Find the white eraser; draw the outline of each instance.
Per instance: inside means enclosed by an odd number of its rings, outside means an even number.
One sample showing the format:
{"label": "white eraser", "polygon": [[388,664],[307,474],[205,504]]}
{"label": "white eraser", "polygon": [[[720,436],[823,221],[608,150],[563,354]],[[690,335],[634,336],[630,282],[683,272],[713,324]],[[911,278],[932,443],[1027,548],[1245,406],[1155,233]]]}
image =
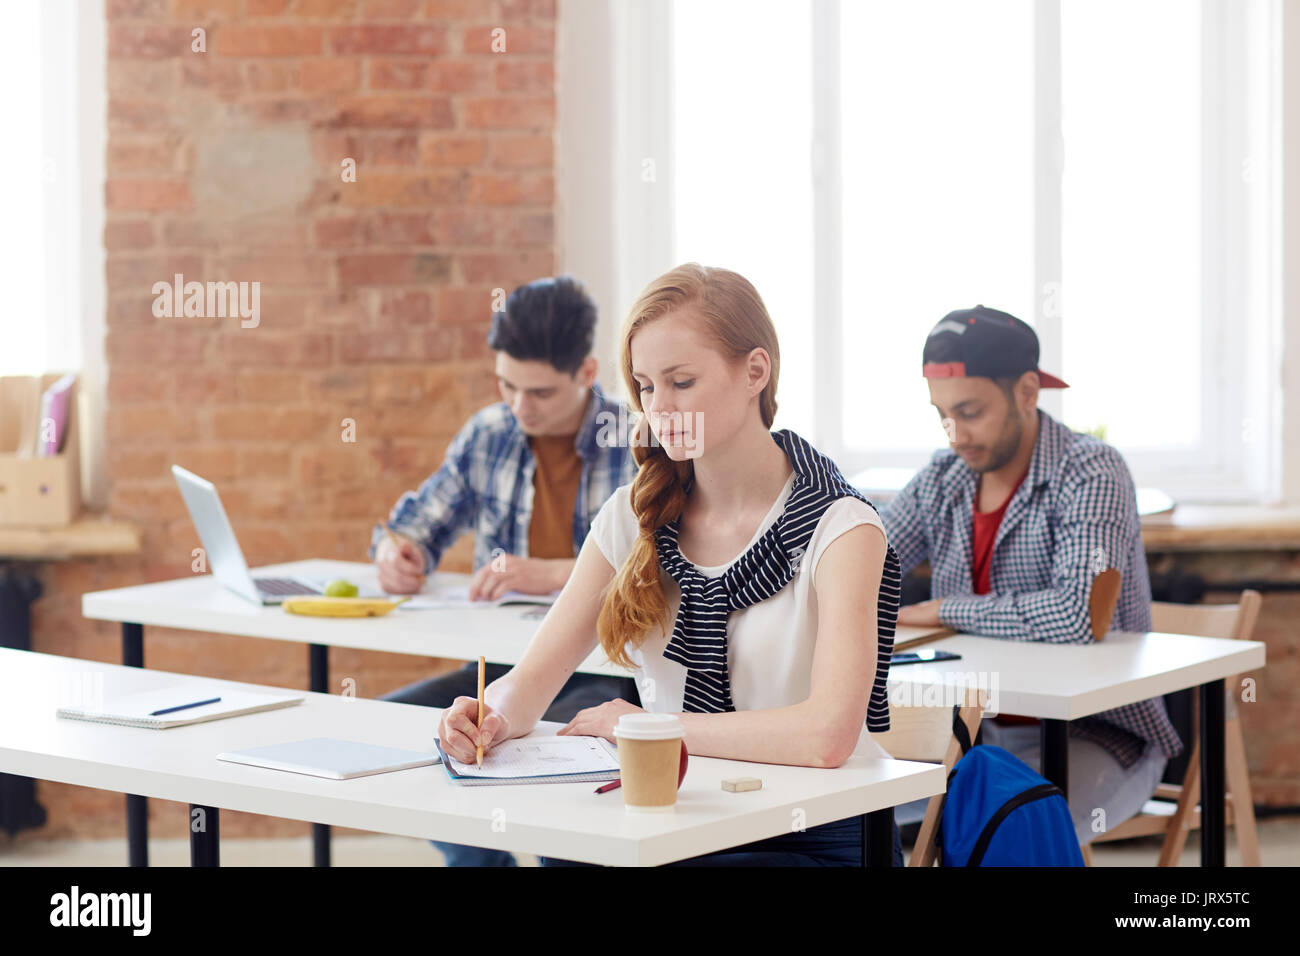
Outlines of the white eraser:
{"label": "white eraser", "polygon": [[731,792],[741,792],[761,789],[762,783],[761,778],[747,777],[738,778],[724,779],[722,782],[722,789]]}

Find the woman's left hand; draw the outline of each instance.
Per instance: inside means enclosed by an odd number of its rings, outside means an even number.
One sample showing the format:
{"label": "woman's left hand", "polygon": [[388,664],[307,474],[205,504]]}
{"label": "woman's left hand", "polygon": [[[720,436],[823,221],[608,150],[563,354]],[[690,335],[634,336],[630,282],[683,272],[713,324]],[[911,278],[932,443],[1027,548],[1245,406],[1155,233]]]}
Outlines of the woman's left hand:
{"label": "woman's left hand", "polygon": [[896,624],[910,626],[942,626],[939,617],[939,607],[942,599],[932,599],[920,603],[899,608]]}
{"label": "woman's left hand", "polygon": [[613,699],[597,706],[580,710],[570,722],[557,731],[557,735],[580,735],[601,737],[616,743],[613,731],[620,717],[627,713],[645,713],[644,709],[634,705],[623,699]]}

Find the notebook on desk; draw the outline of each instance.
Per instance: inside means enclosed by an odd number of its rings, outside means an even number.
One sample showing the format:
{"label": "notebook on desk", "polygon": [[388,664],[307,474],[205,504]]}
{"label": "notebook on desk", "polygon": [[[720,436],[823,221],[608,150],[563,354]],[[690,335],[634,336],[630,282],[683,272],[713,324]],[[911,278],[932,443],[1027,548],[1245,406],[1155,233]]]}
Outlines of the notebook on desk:
{"label": "notebook on desk", "polygon": [[346,779],[430,765],[438,762],[438,755],[334,738],[312,738],[217,754],[218,760],[334,779]]}
{"label": "notebook on desk", "polygon": [[[261,694],[191,683],[154,690],[139,692],[106,699],[101,707],[59,707],[57,717],[148,729],[165,729],[301,704],[303,697]],[[170,714],[155,715],[156,711],[180,707],[193,702],[218,697],[218,701],[174,711]]]}
{"label": "notebook on desk", "polygon": [[547,594],[528,594],[511,590],[493,600],[470,600],[468,586],[449,588],[418,594],[401,605],[402,610],[456,609],[479,609],[500,607],[508,605],[531,605],[548,606],[553,604],[560,593],[558,590]]}
{"label": "notebook on desk", "polygon": [[538,735],[507,740],[493,747],[485,754],[482,769],[474,763],[465,764],[444,752],[439,740],[435,738],[435,744],[450,778],[457,783],[470,786],[483,785],[588,782],[610,781],[619,778],[619,766],[616,746],[601,738],[585,736],[550,736]]}
{"label": "notebook on desk", "polygon": [[941,626],[918,626],[898,625],[895,630],[893,649],[895,652],[909,649],[956,634],[953,629]]}

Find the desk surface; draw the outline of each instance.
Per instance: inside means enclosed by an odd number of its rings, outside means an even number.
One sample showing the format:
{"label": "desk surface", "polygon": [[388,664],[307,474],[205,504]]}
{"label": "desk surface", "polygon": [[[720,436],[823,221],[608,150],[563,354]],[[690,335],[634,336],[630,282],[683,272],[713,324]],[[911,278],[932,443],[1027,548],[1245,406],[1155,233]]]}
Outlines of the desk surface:
{"label": "desk surface", "polygon": [[[310,617],[286,613],[281,607],[261,607],[221,586],[211,574],[83,594],[82,613],[87,618],[334,646],[472,661],[483,655],[492,663],[516,664],[541,622],[527,613],[535,606],[466,609],[406,610],[399,608],[382,617],[358,619]],[[344,577],[360,585],[379,586],[373,564],[315,559],[254,569],[255,576],[291,574],[313,578]],[[629,672],[610,663],[597,647],[578,669],[582,672],[627,677]],[[471,576],[437,572],[440,583],[467,584]]]}
{"label": "desk surface", "polygon": [[[207,679],[0,648],[0,669],[7,689],[0,697],[0,771],[120,792],[372,831],[613,865],[656,865],[789,832],[800,810],[806,828],[941,793],[946,785],[942,765],[858,757],[833,770],[692,757],[675,812],[639,815],[625,812],[619,791],[596,796],[594,783],[462,788],[438,765],[341,781],[233,764],[214,759],[219,752],[324,735],[423,751],[430,750],[439,711],[431,708]],[[59,701],[91,686],[109,694],[156,688],[186,680],[252,691],[302,694],[304,703],[289,708],[159,731],[59,719],[54,714]],[[720,790],[723,777],[756,776],[764,780],[761,791],[730,793]]]}
{"label": "desk surface", "polygon": [[1075,719],[1258,668],[1265,664],[1265,645],[1261,642],[1211,638],[1176,634],[1111,632],[1100,644],[1072,645],[1023,642],[961,634],[928,644],[926,649],[947,650],[962,655],[960,660],[892,667],[889,678],[891,701],[920,705],[958,702],[935,699],[942,688],[980,687],[989,690],[990,702],[986,711],[1047,719]]}
{"label": "desk surface", "polygon": [[[962,660],[891,668],[891,694],[921,700],[927,688],[942,686],[958,688],[978,681],[994,695],[989,706],[1001,712],[1041,718],[1074,719],[1263,666],[1265,659],[1264,643],[1156,633],[1142,635],[1113,632],[1098,644],[1068,645],[1022,642],[960,634],[927,645],[961,654]],[[84,594],[83,614],[89,618],[472,661],[482,654],[491,662],[513,665],[520,660],[539,623],[520,607],[455,610],[394,611],[381,618],[327,619],[288,614],[278,607],[260,607],[223,588],[209,574],[190,578]],[[360,584],[377,582],[371,564],[314,560],[257,569],[258,574],[295,574],[317,577],[345,576]],[[578,670],[627,677],[596,648]],[[468,575],[445,575],[449,579],[468,580]]]}
{"label": "desk surface", "polygon": [[1300,508],[1241,505],[1202,505],[1180,504],[1170,513],[1142,517],[1141,532],[1144,545],[1147,551],[1212,551],[1300,549]]}

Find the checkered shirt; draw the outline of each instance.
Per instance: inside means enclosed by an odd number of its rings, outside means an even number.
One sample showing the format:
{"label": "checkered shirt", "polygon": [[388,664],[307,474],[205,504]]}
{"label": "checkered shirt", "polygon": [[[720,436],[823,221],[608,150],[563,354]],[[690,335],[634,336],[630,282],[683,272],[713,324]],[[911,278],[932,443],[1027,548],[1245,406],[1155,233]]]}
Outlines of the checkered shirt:
{"label": "checkered shirt", "polygon": [[[441,467],[415,491],[404,494],[390,514],[389,527],[417,543],[424,552],[425,573],[433,572],[443,552],[466,531],[475,531],[475,570],[490,562],[496,552],[528,557],[529,526],[532,514],[536,463],[529,440],[506,403],[497,403],[478,411],[452,440]],[[573,517],[574,551],[579,551],[595,515],[616,488],[633,480],[637,471],[630,440],[634,418],[623,403],[609,398],[593,383],[585,415],[575,439],[575,449],[583,461]],[[369,556],[384,536],[383,525],[374,526]]]}
{"label": "checkered shirt", "polygon": [[[952,449],[941,449],[881,512],[890,543],[898,553],[904,574],[926,559],[932,564],[931,597],[940,598],[940,623],[962,632],[1022,641],[1084,644],[1092,641],[1088,594],[1095,574],[1110,567],[1120,570],[1123,584],[1110,626],[1119,631],[1145,632],[1151,629],[1151,595],[1132,478],[1122,457],[1112,446],[1066,428],[1040,409],[1038,436],[1025,479],[1008,504],[996,537],[990,562],[990,594],[972,594],[971,543],[976,475]],[[1071,722],[1070,735],[1099,743],[1126,768],[1133,766],[1150,742],[1171,758],[1184,747],[1170,721],[1162,698],[1153,698]]]}

